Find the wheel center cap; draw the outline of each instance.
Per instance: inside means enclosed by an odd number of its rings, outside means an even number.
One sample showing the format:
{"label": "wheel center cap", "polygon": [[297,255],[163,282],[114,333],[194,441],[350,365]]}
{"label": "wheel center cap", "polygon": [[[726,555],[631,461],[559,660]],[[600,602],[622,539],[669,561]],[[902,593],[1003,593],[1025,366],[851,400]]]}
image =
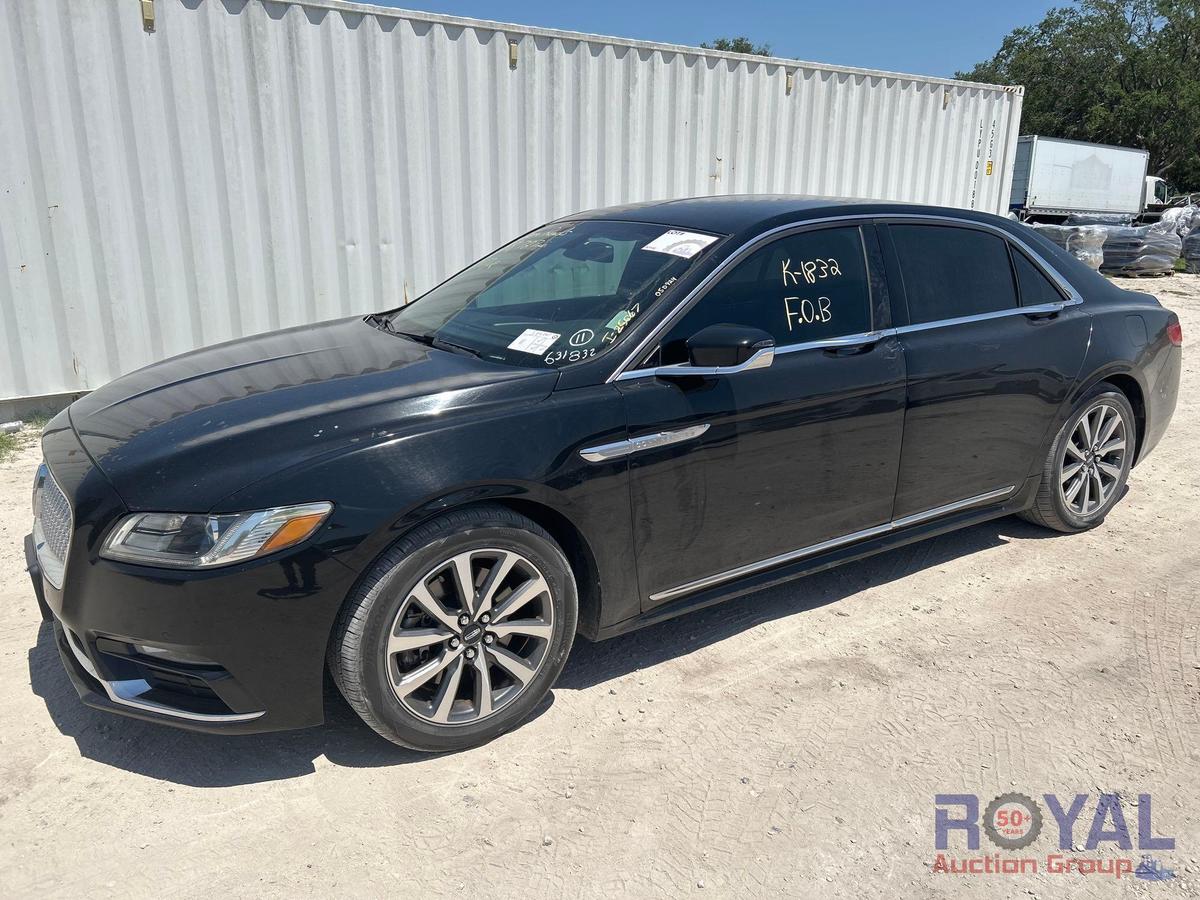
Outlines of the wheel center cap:
{"label": "wheel center cap", "polygon": [[484,634],[484,629],[479,623],[472,623],[464,628],[462,635],[463,641],[468,644],[474,644],[479,643]]}

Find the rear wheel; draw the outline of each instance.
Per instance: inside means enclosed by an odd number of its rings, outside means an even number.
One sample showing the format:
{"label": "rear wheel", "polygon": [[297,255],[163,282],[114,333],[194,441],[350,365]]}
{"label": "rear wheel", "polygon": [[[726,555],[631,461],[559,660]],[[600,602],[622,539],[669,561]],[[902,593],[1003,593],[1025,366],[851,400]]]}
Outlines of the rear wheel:
{"label": "rear wheel", "polygon": [[1022,515],[1031,521],[1061,532],[1077,532],[1099,525],[1123,494],[1135,452],[1136,430],[1133,410],[1124,394],[1107,384],[1100,384],[1081,399],[1058,433],[1045,462],[1042,480],[1033,506]]}
{"label": "rear wheel", "polygon": [[505,508],[487,506],[448,514],[410,533],[380,559],[346,603],[331,642],[328,662],[338,687],[355,711],[381,735],[405,747],[434,752],[460,749],[486,742],[520,723],[544,697],[562,669],[574,638],[577,616],[577,592],[568,562],[552,537],[532,521]]}

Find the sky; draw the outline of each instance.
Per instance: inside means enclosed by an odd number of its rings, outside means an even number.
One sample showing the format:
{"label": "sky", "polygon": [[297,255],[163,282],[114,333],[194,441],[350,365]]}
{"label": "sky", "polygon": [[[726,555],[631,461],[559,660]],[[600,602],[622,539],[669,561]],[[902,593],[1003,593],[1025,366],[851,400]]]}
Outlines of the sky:
{"label": "sky", "polygon": [[769,42],[774,55],[808,61],[936,76],[950,76],[994,55],[1005,35],[1015,27],[1038,22],[1049,7],[1069,5],[1069,0],[1010,0],[1006,2],[974,3],[952,0],[920,0],[914,3],[891,0],[838,0],[822,3],[769,0],[714,3],[611,0],[493,0],[484,3],[479,0],[372,0],[385,5],[519,24],[694,46],[717,37],[744,35],[756,43]]}

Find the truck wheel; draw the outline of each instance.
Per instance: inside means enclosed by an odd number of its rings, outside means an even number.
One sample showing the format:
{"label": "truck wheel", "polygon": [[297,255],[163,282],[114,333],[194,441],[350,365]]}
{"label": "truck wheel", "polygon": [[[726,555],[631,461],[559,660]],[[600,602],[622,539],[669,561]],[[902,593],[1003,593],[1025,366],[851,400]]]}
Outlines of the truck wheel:
{"label": "truck wheel", "polygon": [[1099,525],[1122,495],[1134,457],[1136,437],[1135,415],[1125,395],[1111,385],[1103,382],[1087,393],[1077,404],[1057,435],[1044,464],[1042,478],[1033,506],[1021,515],[1030,521],[1061,532],[1079,532]]}
{"label": "truck wheel", "polygon": [[329,668],[341,693],[364,721],[384,737],[404,747],[429,752],[453,751],[485,743],[522,722],[545,696],[561,672],[574,639],[578,613],[577,588],[568,561],[550,535],[532,521],[504,507],[488,505],[449,513],[413,530],[382,556],[347,600],[337,622],[328,653]]}

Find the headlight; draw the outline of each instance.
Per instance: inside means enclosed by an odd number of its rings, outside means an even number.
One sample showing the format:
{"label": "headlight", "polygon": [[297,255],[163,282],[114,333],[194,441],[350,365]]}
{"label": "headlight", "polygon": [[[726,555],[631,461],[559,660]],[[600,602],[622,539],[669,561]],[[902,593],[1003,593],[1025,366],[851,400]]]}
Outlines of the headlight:
{"label": "headlight", "polygon": [[105,543],[100,555],[109,559],[172,568],[208,568],[227,565],[270,554],[298,544],[310,537],[326,519],[332,510],[332,503],[322,502],[240,514],[216,515],[141,513],[128,516],[119,523]]}

